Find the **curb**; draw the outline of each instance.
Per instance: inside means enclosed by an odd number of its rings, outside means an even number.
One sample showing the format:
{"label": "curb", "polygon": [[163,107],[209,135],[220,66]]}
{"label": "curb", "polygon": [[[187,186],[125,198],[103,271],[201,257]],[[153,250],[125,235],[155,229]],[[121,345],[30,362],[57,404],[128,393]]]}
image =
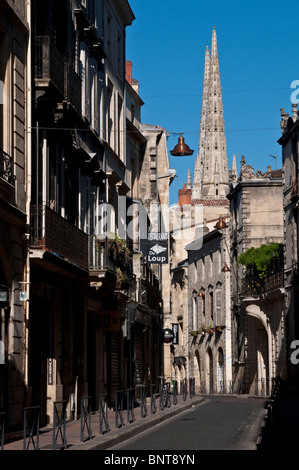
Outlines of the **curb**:
{"label": "curb", "polygon": [[131,438],[142,432],[143,432],[161,423],[166,420],[171,418],[205,401],[205,398],[200,397],[197,399],[193,399],[187,403],[176,408],[175,405],[168,409],[163,411],[163,414],[159,415],[150,415],[143,419],[135,422],[126,424],[117,430],[110,431],[103,435],[94,437],[91,441],[86,441],[78,445],[72,445],[65,450],[71,451],[72,450],[106,450]]}

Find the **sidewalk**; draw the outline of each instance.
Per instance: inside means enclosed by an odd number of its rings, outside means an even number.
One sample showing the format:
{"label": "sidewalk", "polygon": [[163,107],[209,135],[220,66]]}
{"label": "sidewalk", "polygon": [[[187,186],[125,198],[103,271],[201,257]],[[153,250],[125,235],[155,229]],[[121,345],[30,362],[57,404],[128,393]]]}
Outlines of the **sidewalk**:
{"label": "sidewalk", "polygon": [[[130,438],[190,408],[205,401],[205,397],[197,396],[193,398],[188,397],[184,402],[182,396],[178,394],[176,406],[171,401],[171,407],[159,410],[159,399],[156,400],[156,412],[152,415],[150,401],[147,402],[147,416],[142,418],[140,405],[134,408],[134,420],[128,423],[127,416],[127,411],[123,410],[123,425],[116,428],[115,417],[115,412],[109,409],[108,416],[109,431],[100,435],[99,422],[99,413],[91,414],[91,420],[90,427],[84,422],[84,441],[81,443],[81,420],[72,421],[66,424],[66,436],[67,446],[65,450],[105,450]],[[39,450],[53,450],[53,428],[48,429],[41,429],[39,435]],[[4,450],[16,451],[24,449],[23,437],[20,435],[20,439],[5,443]],[[36,446],[36,435],[29,442],[28,450],[35,450]],[[58,434],[57,441],[57,451],[63,448],[60,434]],[[26,443],[26,450],[28,443],[28,437]],[[91,438],[87,437],[91,434]]]}

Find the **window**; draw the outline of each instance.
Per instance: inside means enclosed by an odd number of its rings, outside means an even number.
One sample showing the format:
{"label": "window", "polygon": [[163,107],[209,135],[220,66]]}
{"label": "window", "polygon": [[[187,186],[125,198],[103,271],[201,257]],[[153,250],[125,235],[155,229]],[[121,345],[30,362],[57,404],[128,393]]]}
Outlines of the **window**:
{"label": "window", "polygon": [[108,130],[107,140],[110,146],[112,147],[112,139],[113,119],[113,86],[111,82],[109,80],[108,84],[108,88],[107,93],[108,93],[107,112],[107,132]]}
{"label": "window", "polygon": [[210,314],[211,320],[213,320],[214,314],[214,302],[213,291],[211,291],[209,292],[210,300]]}
{"label": "window", "polygon": [[5,103],[5,91],[7,94],[5,87],[5,80],[6,66],[7,56],[6,58],[7,53],[5,50],[5,36],[0,33],[0,55],[1,59],[0,64],[0,149],[1,149],[9,153],[9,149],[7,147],[7,143],[5,138],[6,132],[7,123],[9,122],[7,114],[9,108],[8,103]]}
{"label": "window", "polygon": [[221,288],[217,288],[215,293],[216,297],[216,317],[215,322],[216,320],[217,325],[221,325],[223,322],[222,314],[223,304],[222,294],[222,290]]}
{"label": "window", "polygon": [[193,297],[192,314],[192,328],[193,330],[197,330],[197,298],[195,297]]}
{"label": "window", "polygon": [[121,33],[118,33],[117,38],[117,73],[120,79],[124,78],[123,77],[123,44],[122,37]]}
{"label": "window", "polygon": [[117,151],[120,158],[124,157],[123,156],[122,140],[123,136],[123,125],[122,121],[123,113],[122,115],[123,106],[123,102],[122,98],[118,95],[118,143],[117,141],[118,146]]}
{"label": "window", "polygon": [[111,62],[113,59],[113,42],[112,19],[108,14],[107,21],[107,45],[108,57]]}

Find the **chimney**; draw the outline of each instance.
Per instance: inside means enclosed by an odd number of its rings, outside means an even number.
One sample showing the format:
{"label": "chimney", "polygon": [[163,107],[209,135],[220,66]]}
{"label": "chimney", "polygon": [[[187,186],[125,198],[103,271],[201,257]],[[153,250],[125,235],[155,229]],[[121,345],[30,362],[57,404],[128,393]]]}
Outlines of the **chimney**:
{"label": "chimney", "polygon": [[126,61],[126,79],[129,84],[132,85],[132,61]]}
{"label": "chimney", "polygon": [[267,172],[271,172],[272,168],[271,166],[267,166]]}

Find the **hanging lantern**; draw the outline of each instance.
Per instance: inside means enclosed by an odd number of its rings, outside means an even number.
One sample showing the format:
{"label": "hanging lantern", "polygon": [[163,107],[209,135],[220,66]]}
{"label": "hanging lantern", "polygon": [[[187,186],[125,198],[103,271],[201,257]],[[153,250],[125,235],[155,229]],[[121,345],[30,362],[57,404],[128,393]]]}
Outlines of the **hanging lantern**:
{"label": "hanging lantern", "polygon": [[188,156],[192,155],[194,151],[190,149],[188,145],[186,144],[185,143],[184,138],[181,133],[180,136],[178,140],[178,143],[170,153],[174,156]]}
{"label": "hanging lantern", "polygon": [[224,272],[230,272],[231,271],[229,267],[228,267],[226,263],[225,264],[221,271]]}
{"label": "hanging lantern", "polygon": [[220,229],[220,230],[228,227],[228,226],[225,222],[224,218],[220,216],[218,221],[214,227],[214,228],[219,229]]}

